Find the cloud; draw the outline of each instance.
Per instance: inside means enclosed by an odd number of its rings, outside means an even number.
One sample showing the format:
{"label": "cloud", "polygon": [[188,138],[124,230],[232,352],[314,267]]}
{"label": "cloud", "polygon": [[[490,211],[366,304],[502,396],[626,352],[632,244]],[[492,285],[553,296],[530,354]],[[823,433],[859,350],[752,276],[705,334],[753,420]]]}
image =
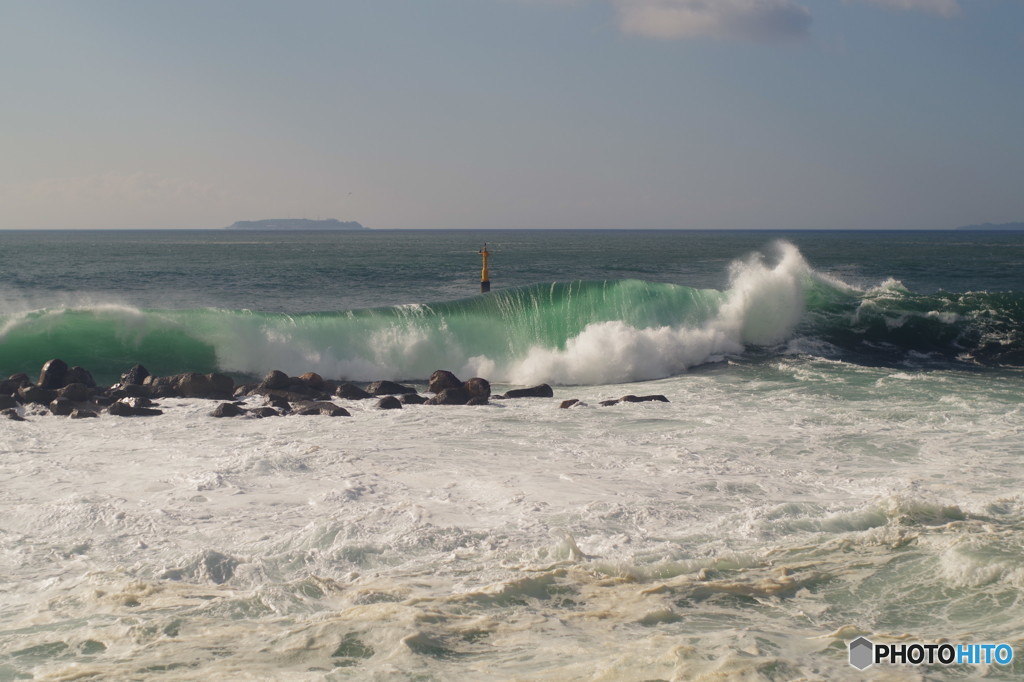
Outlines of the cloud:
{"label": "cloud", "polygon": [[853,0],[882,7],[905,11],[920,11],[931,12],[946,17],[956,16],[961,11],[957,0]]}
{"label": "cloud", "polygon": [[[612,0],[618,14],[619,27],[626,33],[651,38],[670,39],[704,37],[723,38],[757,42],[780,42],[802,38],[807,35],[812,21],[811,13],[808,9],[790,0]],[[909,2],[922,2],[925,0],[903,0]]]}

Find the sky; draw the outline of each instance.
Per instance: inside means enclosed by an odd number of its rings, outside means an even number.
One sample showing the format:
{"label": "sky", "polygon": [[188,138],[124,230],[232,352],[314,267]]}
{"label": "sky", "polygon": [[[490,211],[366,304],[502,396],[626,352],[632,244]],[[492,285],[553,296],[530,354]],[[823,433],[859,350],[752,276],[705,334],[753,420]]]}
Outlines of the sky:
{"label": "sky", "polygon": [[0,229],[73,228],[219,228],[240,220],[271,218],[339,218],[375,228],[943,229],[971,223],[1024,221],[1024,0],[119,0],[0,0]]}

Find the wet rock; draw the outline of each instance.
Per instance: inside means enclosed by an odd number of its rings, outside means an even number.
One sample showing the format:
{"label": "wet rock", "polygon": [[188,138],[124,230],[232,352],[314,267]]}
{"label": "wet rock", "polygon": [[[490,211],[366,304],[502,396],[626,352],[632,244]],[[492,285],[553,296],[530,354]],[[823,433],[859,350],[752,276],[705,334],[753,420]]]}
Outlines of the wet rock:
{"label": "wet rock", "polygon": [[466,389],[461,386],[444,389],[425,402],[429,405],[466,405],[472,397]]}
{"label": "wet rock", "polygon": [[639,396],[631,395],[627,395],[617,399],[601,401],[599,404],[603,406],[609,406],[625,402],[625,403],[648,402],[656,401],[661,402],[669,402],[667,398],[663,395],[656,395]]}
{"label": "wet rock", "polygon": [[0,412],[5,418],[15,421],[27,421],[19,413],[16,409],[12,408],[8,409],[5,409]]}
{"label": "wet rock", "polygon": [[57,397],[49,403],[48,408],[51,413],[58,416],[69,416],[75,408],[75,407],[72,401],[62,397]]}
{"label": "wet rock", "polygon": [[90,388],[96,388],[96,383],[89,371],[79,366],[75,366],[66,371],[64,378],[64,384],[80,383]]}
{"label": "wet rock", "polygon": [[489,405],[489,398],[482,396],[471,396],[465,405],[471,406]]}
{"label": "wet rock", "polygon": [[152,397],[150,386],[146,385],[130,384],[125,384],[113,387],[109,389],[108,394],[117,399],[128,397]]}
{"label": "wet rock", "polygon": [[460,387],[464,384],[452,372],[445,370],[435,370],[430,377],[428,383],[427,391],[436,394],[446,389]]}
{"label": "wet rock", "polygon": [[149,386],[154,396],[161,397],[175,397],[213,399],[225,400],[231,398],[234,391],[234,382],[230,377],[217,373],[204,374],[194,373],[186,373],[167,377],[148,377],[144,385]]}
{"label": "wet rock", "polygon": [[17,400],[11,395],[0,395],[0,410],[13,408],[17,406],[18,404]]}
{"label": "wet rock", "polygon": [[464,382],[463,386],[473,398],[480,397],[485,399],[489,399],[491,395],[491,387],[488,380],[478,377],[474,377]]}
{"label": "wet rock", "polygon": [[19,401],[23,404],[34,404],[47,405],[57,397],[56,391],[38,386],[28,386],[19,389],[17,393]]}
{"label": "wet rock", "polygon": [[399,399],[392,395],[388,395],[379,400],[376,405],[376,409],[385,410],[402,409],[403,404]]}
{"label": "wet rock", "polygon": [[580,404],[580,399],[570,399],[568,400],[564,400],[559,406],[560,409],[567,409],[579,404]]}
{"label": "wet rock", "polygon": [[49,389],[56,389],[65,386],[65,375],[69,368],[65,362],[56,358],[48,361],[42,366],[37,384],[40,388]]}
{"label": "wet rock", "polygon": [[201,573],[207,578],[216,584],[223,584],[232,578],[235,569],[239,562],[232,557],[210,550],[205,553],[201,562]]}
{"label": "wet rock", "polygon": [[120,384],[124,386],[131,385],[137,385],[141,386],[144,382],[146,378],[150,376],[150,372],[145,367],[140,364],[136,364],[120,376]]}
{"label": "wet rock", "polygon": [[255,418],[263,418],[281,416],[280,412],[272,407],[266,406],[261,407],[251,408],[246,411],[248,415]]}
{"label": "wet rock", "polygon": [[211,414],[211,416],[219,418],[242,416],[248,411],[236,403],[225,402],[218,405]]}
{"label": "wet rock", "polygon": [[417,393],[416,389],[412,387],[406,386],[390,381],[377,381],[369,384],[366,389],[369,393],[375,396],[404,394],[409,393]]}
{"label": "wet rock", "polygon": [[13,394],[17,389],[33,385],[30,377],[24,373],[17,373],[12,375],[1,384],[2,392]]}
{"label": "wet rock", "polygon": [[334,403],[321,401],[321,402],[308,403],[297,408],[294,414],[298,415],[307,416],[321,415],[333,417],[342,416],[350,416],[349,412],[343,408],[336,405]]}
{"label": "wet rock", "polygon": [[99,417],[97,413],[87,409],[77,408],[71,411],[70,418],[72,419],[95,418]]}
{"label": "wet rock", "polygon": [[340,398],[352,400],[359,400],[373,398],[372,394],[351,383],[345,383],[340,385],[335,389],[334,394]]}
{"label": "wet rock", "polygon": [[314,390],[322,390],[324,387],[324,380],[321,375],[314,372],[308,372],[298,377],[298,378],[303,384]]}
{"label": "wet rock", "polygon": [[265,401],[268,406],[284,412],[288,412],[291,411],[291,405],[285,396],[274,393],[270,393],[265,396]]}
{"label": "wet rock", "polygon": [[398,400],[404,405],[409,405],[413,404],[420,405],[425,403],[429,400],[427,398],[417,393],[411,393],[407,394],[402,394]]}
{"label": "wet rock", "polygon": [[259,385],[260,388],[268,390],[285,390],[289,388],[290,384],[290,379],[287,374],[278,370],[273,370],[265,376]]}
{"label": "wet rock", "polygon": [[84,402],[90,399],[94,393],[85,383],[69,383],[57,391],[59,397],[75,402]]}
{"label": "wet rock", "polygon": [[139,416],[157,416],[162,414],[162,410],[145,407],[136,407],[125,401],[131,399],[123,399],[115,402],[107,408],[109,414],[116,416],[128,417]]}
{"label": "wet rock", "polygon": [[548,398],[553,397],[553,389],[547,384],[542,384],[537,386],[527,388],[510,390],[505,393],[504,397],[509,399],[516,398],[527,398],[531,397]]}

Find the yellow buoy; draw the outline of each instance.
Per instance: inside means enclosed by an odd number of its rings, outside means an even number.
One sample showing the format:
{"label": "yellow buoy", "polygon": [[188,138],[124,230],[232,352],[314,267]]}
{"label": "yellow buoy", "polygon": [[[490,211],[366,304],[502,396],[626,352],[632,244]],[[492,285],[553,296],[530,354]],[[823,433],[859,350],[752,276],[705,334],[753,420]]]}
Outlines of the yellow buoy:
{"label": "yellow buoy", "polygon": [[483,263],[481,275],[481,293],[485,293],[490,291],[490,286],[488,264],[489,252],[485,243],[483,248],[478,252],[481,254]]}

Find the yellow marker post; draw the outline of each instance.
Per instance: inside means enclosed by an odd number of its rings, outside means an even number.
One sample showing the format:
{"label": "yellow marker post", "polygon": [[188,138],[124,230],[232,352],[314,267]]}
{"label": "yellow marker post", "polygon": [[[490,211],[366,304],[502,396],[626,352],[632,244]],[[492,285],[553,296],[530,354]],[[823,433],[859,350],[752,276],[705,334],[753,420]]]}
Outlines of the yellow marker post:
{"label": "yellow marker post", "polygon": [[478,252],[481,254],[483,263],[481,275],[481,293],[486,293],[490,291],[490,286],[488,266],[488,262],[489,254],[486,243],[485,243],[483,248]]}

